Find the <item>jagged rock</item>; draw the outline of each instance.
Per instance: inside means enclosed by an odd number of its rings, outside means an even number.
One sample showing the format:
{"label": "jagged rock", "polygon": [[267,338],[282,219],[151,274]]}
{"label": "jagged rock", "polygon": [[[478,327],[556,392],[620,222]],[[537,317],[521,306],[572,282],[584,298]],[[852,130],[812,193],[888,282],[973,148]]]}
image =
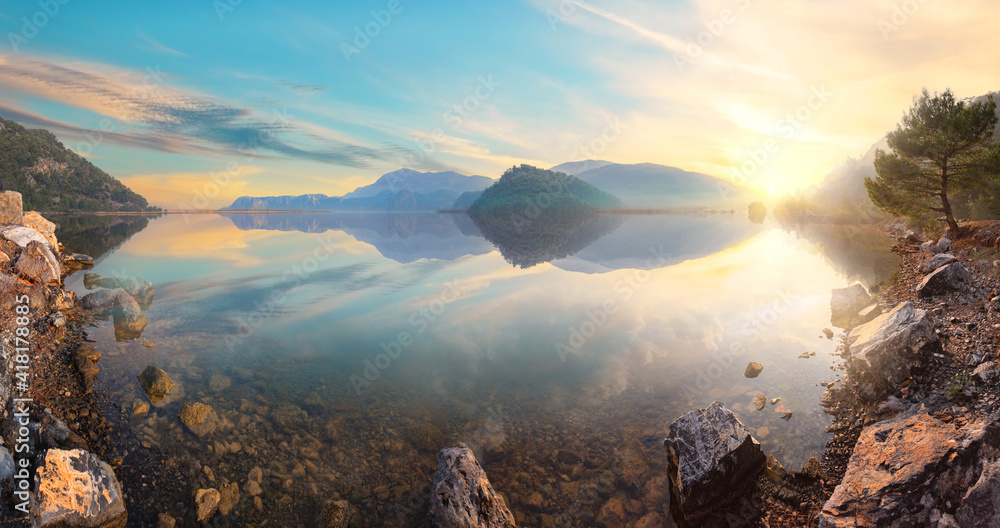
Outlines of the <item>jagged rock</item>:
{"label": "jagged rock", "polygon": [[783,466],[774,455],[769,455],[766,464],[766,473],[769,479],[774,482],[780,482],[787,474],[787,472]]}
{"label": "jagged rock", "polygon": [[869,398],[878,399],[895,391],[899,383],[909,378],[913,362],[927,353],[940,347],[940,342],[928,313],[924,310],[916,309],[911,302],[903,302],[891,311],[851,331],[847,338],[848,353],[847,366],[848,374],[860,392]]}
{"label": "jagged rock", "polygon": [[946,234],[934,245],[929,249],[934,253],[944,253],[948,251],[951,247],[952,241]]}
{"label": "jagged rock", "polygon": [[148,323],[148,318],[143,314],[139,305],[133,297],[128,293],[122,290],[118,290],[115,294],[114,301],[114,322],[116,334],[121,333],[136,337],[141,333]]}
{"label": "jagged rock", "polygon": [[920,268],[920,272],[925,274],[930,273],[942,267],[957,261],[957,259],[954,255],[945,253],[940,253],[935,255],[930,259],[921,264]]}
{"label": "jagged rock", "polygon": [[198,436],[204,436],[209,435],[215,431],[219,424],[219,419],[217,414],[213,408],[208,405],[198,402],[185,404],[179,414],[179,418],[184,425],[192,432]]}
{"label": "jagged rock", "polygon": [[331,500],[326,502],[318,518],[316,523],[319,528],[347,528],[353,515],[353,510],[348,502],[344,500]]}
{"label": "jagged rock", "polygon": [[972,373],[973,378],[986,383],[993,383],[1000,375],[1000,368],[998,368],[997,363],[993,361],[987,361],[980,364]]}
{"label": "jagged rock", "polygon": [[81,449],[69,450],[49,449],[40,455],[35,478],[35,491],[32,500],[35,525],[42,528],[122,528],[126,525],[127,515],[121,487],[111,467],[96,456]]}
{"label": "jagged rock", "polygon": [[[33,229],[20,225],[9,225],[0,227],[0,236],[24,249],[30,242],[35,241],[48,246],[48,242],[45,237]],[[50,251],[54,251],[58,248],[49,247]]]}
{"label": "jagged rock", "polygon": [[438,456],[437,469],[433,481],[428,518],[433,528],[502,528],[515,526],[514,517],[507,507],[502,497],[494,491],[485,473],[470,448],[465,444],[460,444],[455,447],[442,449]]}
{"label": "jagged rock", "polygon": [[33,211],[24,212],[21,224],[38,232],[48,243],[50,247],[54,250],[58,249],[59,244],[55,235],[56,224],[46,219],[40,213]]}
{"label": "jagged rock", "polygon": [[22,194],[15,191],[7,191],[0,194],[0,224],[21,224],[23,217]]}
{"label": "jagged rock", "polygon": [[756,378],[762,371],[764,367],[761,363],[757,362],[749,362],[745,370],[744,375],[747,378]]}
{"label": "jagged rock", "polygon": [[102,289],[84,296],[79,300],[80,307],[97,312],[105,312],[110,310],[114,307],[115,297],[115,292],[112,290]]}
{"label": "jagged rock", "polygon": [[212,488],[207,489],[200,489],[196,491],[194,498],[194,503],[196,511],[196,517],[199,523],[205,523],[218,511],[221,495],[218,490]]}
{"label": "jagged rock", "polygon": [[863,285],[857,283],[848,287],[832,290],[831,305],[831,323],[838,327],[845,328],[849,327],[860,311],[872,303],[873,298],[868,292]]}
{"label": "jagged rock", "polygon": [[955,292],[960,292],[969,290],[974,282],[972,274],[959,262],[954,263],[944,266],[927,275],[918,285],[916,291],[920,297],[930,297]]}
{"label": "jagged rock", "polygon": [[668,474],[671,492],[671,505],[690,523],[697,524],[720,499],[737,495],[751,476],[764,466],[765,458],[759,444],[733,413],[720,402],[716,401],[707,408],[690,412],[674,421],[669,427],[669,433],[664,442],[668,460]]}
{"label": "jagged rock", "polygon": [[995,426],[980,422],[958,429],[933,417],[921,406],[885,421],[874,424],[861,433],[843,479],[823,508],[820,517],[820,528],[867,526],[943,526],[936,521],[944,512],[961,503],[966,491],[979,477],[976,471],[980,449],[989,444],[992,451],[998,438]]}
{"label": "jagged rock", "polygon": [[30,241],[22,251],[15,265],[15,269],[19,275],[35,284],[50,285],[59,285],[61,277],[61,267],[49,247],[44,243],[36,241]]}
{"label": "jagged rock", "polygon": [[983,462],[983,469],[978,481],[965,493],[961,505],[955,513],[955,518],[959,526],[967,528],[994,528],[1000,525],[1000,460],[989,460]]}
{"label": "jagged rock", "polygon": [[174,383],[163,370],[153,366],[147,366],[138,378],[143,389],[147,396],[154,405],[165,399],[169,395]]}

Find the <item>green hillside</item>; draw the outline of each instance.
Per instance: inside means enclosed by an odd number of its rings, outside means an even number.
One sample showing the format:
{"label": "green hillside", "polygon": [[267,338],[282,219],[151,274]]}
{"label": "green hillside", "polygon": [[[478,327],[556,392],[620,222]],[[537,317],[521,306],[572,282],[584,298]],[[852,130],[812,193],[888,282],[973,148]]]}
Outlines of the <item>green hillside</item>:
{"label": "green hillside", "polygon": [[610,194],[573,176],[525,165],[520,165],[507,170],[497,182],[482,192],[481,196],[469,207],[469,213],[473,215],[504,213],[519,213],[531,215],[533,210],[539,213],[576,213],[624,207],[622,201]]}
{"label": "green hillside", "polygon": [[147,211],[160,209],[149,206],[147,200],[85,159],[64,147],[52,133],[41,129],[28,130],[16,122],[0,118],[0,187],[22,193],[24,210],[53,211]]}

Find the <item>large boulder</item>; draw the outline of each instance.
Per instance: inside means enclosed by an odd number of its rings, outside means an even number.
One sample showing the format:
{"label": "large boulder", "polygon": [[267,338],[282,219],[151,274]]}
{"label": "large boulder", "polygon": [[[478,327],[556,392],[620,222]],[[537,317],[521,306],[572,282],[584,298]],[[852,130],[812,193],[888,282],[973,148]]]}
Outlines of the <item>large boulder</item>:
{"label": "large boulder", "polygon": [[737,495],[749,479],[764,466],[766,459],[758,443],[747,429],[727,407],[717,400],[707,408],[690,412],[674,421],[669,427],[669,433],[664,442],[667,454],[671,501],[678,511],[689,523],[698,524],[720,500]]}
{"label": "large boulder", "polygon": [[938,269],[926,276],[917,286],[917,292],[920,297],[930,297],[955,292],[960,292],[969,290],[972,286],[974,282],[972,274],[959,262],[954,262]]}
{"label": "large boulder", "polygon": [[68,450],[50,449],[41,453],[37,467],[32,505],[35,525],[41,528],[122,528],[126,525],[127,515],[121,487],[111,467],[96,456],[81,449]]}
{"label": "large boulder", "polygon": [[50,285],[56,286],[60,284],[61,276],[61,268],[60,264],[46,243],[32,240],[23,249],[15,265],[15,270],[19,275],[35,284]]}
{"label": "large boulder", "polygon": [[14,191],[8,191],[0,193],[0,224],[22,224],[23,212],[22,197],[21,193]]}
{"label": "large boulder", "polygon": [[514,517],[507,507],[502,497],[494,491],[484,471],[470,448],[465,444],[440,450],[430,498],[429,519],[432,528],[503,528],[516,526]]}
{"label": "large boulder", "polygon": [[861,393],[870,399],[879,399],[894,392],[900,383],[909,378],[914,362],[928,353],[940,348],[940,340],[934,329],[934,324],[928,312],[914,307],[912,303],[907,301],[899,304],[891,311],[851,331],[847,338],[847,374]]}
{"label": "large boulder", "polygon": [[860,311],[864,309],[872,303],[873,299],[863,285],[857,283],[848,287],[832,290],[831,305],[831,323],[838,327],[845,328],[850,326]]}
{"label": "large boulder", "polygon": [[25,226],[33,229],[46,239],[52,249],[58,248],[58,242],[55,233],[56,225],[52,222],[46,219],[40,214],[34,211],[28,211],[23,214],[23,218],[21,224]]}
{"label": "large boulder", "polygon": [[[869,427],[861,433],[842,480],[820,513],[820,528],[875,527],[948,526],[937,522],[949,511],[954,512],[968,490],[979,477],[979,453],[983,446],[997,442],[997,430],[984,422],[974,423],[958,429],[933,417],[921,406]],[[978,508],[989,518],[988,506],[975,504],[977,499],[966,499],[969,509]],[[961,524],[961,526],[981,526],[977,524]],[[980,494],[970,491],[975,498]]]}
{"label": "large boulder", "polygon": [[945,253],[940,253],[925,261],[920,267],[920,272],[925,274],[930,273],[942,267],[957,261],[957,257],[951,254]]}
{"label": "large boulder", "polygon": [[115,294],[114,301],[114,323],[116,334],[121,334],[132,337],[137,337],[144,329],[148,323],[148,318],[143,314],[139,305],[133,297],[128,293],[122,290],[118,290]]}
{"label": "large boulder", "polygon": [[[30,242],[35,241],[49,245],[48,241],[44,236],[34,229],[20,225],[7,225],[0,228],[0,236],[24,249]],[[50,250],[56,250],[56,247],[50,247]]]}

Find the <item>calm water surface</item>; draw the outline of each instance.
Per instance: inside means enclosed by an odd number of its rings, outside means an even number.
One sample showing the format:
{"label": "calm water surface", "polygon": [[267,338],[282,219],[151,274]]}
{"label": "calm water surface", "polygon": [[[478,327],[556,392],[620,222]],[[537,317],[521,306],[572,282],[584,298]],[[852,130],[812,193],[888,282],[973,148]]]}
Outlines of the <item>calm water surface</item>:
{"label": "calm water surface", "polygon": [[[318,508],[329,498],[349,499],[365,526],[420,526],[426,513],[426,495],[439,448],[462,441],[470,445],[523,526],[592,526],[613,521],[621,504],[626,523],[666,509],[664,438],[667,424],[685,412],[721,399],[752,430],[765,449],[793,470],[822,451],[830,418],[819,410],[820,382],[837,380],[835,342],[822,336],[830,321],[830,290],[859,281],[871,286],[895,272],[888,239],[864,228],[812,226],[789,232],[771,224],[755,225],[738,215],[601,217],[563,222],[557,227],[514,233],[504,226],[481,226],[462,216],[427,214],[170,215],[150,220],[60,218],[60,237],[71,251],[92,252],[99,261],[93,272],[106,276],[137,275],[157,286],[146,329],[141,339],[117,343],[111,321],[100,322],[90,333],[104,352],[100,382],[115,402],[129,407],[142,394],[135,377],[148,365],[159,366],[184,387],[183,400],[131,418],[131,431],[187,468],[193,489],[237,482],[243,498],[235,511],[217,525],[312,526]],[[210,438],[198,439],[176,420],[181,404],[198,401],[211,405],[225,422]],[[244,487],[254,466],[264,471],[259,510]],[[759,392],[781,401],[758,412],[750,402]],[[178,518],[193,519],[185,501],[163,508]],[[748,360],[765,365],[759,378],[742,377]],[[87,293],[79,273],[66,281],[80,296]]]}

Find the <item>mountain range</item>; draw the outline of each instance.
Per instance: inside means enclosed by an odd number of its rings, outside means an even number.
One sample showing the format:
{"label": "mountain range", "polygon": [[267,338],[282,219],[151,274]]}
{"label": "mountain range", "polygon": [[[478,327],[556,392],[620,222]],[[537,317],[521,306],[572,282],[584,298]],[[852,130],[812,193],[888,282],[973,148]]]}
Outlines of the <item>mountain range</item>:
{"label": "mountain range", "polygon": [[[295,196],[241,197],[222,210],[388,211],[468,210],[479,197],[481,192],[498,181],[484,176],[467,176],[454,172],[421,172],[404,168],[385,174],[373,183],[341,196],[314,194]],[[618,164],[601,160],[586,160],[557,165],[550,170],[573,176],[597,188],[620,198],[626,208],[662,208],[695,207],[726,209],[742,207],[753,196],[752,192],[715,177],[656,164]]]}

